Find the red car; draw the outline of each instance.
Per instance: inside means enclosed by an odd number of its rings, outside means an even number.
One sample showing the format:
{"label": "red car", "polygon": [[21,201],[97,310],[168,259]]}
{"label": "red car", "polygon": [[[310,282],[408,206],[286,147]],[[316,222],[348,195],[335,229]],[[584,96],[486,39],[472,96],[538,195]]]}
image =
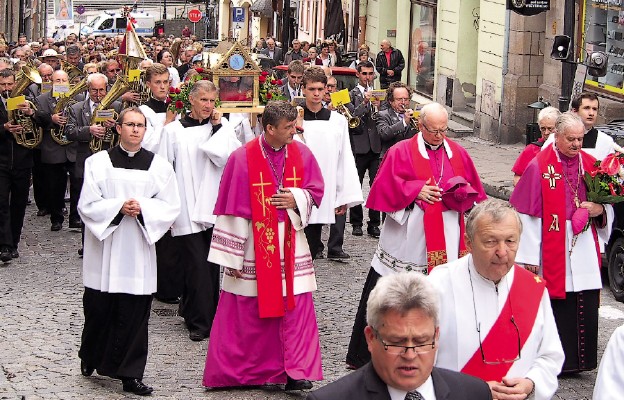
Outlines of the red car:
{"label": "red car", "polygon": [[[349,91],[355,87],[358,83],[358,79],[356,75],[356,69],[349,68],[345,67],[331,67],[332,74],[337,80],[337,90],[348,89]],[[286,78],[288,67],[287,65],[280,65],[272,68],[277,78],[286,81],[287,77]]]}

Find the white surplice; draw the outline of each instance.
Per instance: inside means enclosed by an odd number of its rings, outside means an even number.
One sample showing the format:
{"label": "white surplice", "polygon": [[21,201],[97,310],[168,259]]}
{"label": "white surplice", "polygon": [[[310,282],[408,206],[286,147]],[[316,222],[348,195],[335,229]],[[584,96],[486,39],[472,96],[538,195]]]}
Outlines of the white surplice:
{"label": "white surplice", "polygon": [[222,127],[213,135],[212,125],[209,123],[199,126],[184,128],[179,120],[164,126],[163,133],[167,149],[167,157],[174,167],[179,189],[182,209],[172,228],[172,236],[179,236],[197,233],[203,231],[212,226],[216,219],[213,212],[224,167],[230,154],[241,145],[227,119],[221,118]]}
{"label": "white surplice", "polygon": [[325,184],[323,198],[318,208],[313,210],[310,220],[310,224],[335,224],[335,208],[345,205],[349,208],[363,203],[363,196],[354,157],[351,149],[347,122],[345,117],[333,110],[329,120],[304,120],[303,124],[304,132],[304,143],[309,147],[319,164]]}
{"label": "white surplice", "polygon": [[593,395],[594,400],[621,400],[624,393],[624,326],[620,326],[613,332],[602,357],[595,384]]}
{"label": "white surplice", "polygon": [[142,111],[146,118],[146,129],[144,138],[141,144],[143,148],[167,158],[166,151],[166,146],[161,145],[162,141],[162,133],[166,117],[166,113],[157,113],[150,107],[144,104],[138,108]]}
{"label": "white surplice", "polygon": [[[479,337],[476,327],[480,323],[481,341],[485,339],[506,302],[514,277],[514,267],[509,271],[497,285],[481,276],[474,267],[471,254],[452,262],[438,266],[432,271],[428,279],[438,290],[440,301],[440,337],[435,366],[460,371],[479,349]],[[564,355],[551,307],[548,293],[545,288],[531,333],[521,350],[521,356],[510,368],[506,376],[510,378],[530,378],[535,384],[535,400],[547,400],[553,396],[558,386],[557,377],[563,365]],[[518,337],[508,338],[507,343],[516,343]],[[517,299],[511,299],[512,311],[514,302],[523,302],[521,297]],[[475,322],[475,307],[478,320]]]}
{"label": "white surplice", "polygon": [[[156,292],[156,261],[155,244],[168,230],[180,211],[180,200],[174,172],[170,164],[160,156],[155,155],[148,170],[114,168],[107,151],[102,151],[86,159],[84,182],[78,206],[78,210],[85,225],[83,268],[83,280],[86,287],[109,293],[124,293],[138,295],[148,295]],[[124,216],[118,225],[110,224],[118,215],[124,203],[131,198],[136,199],[140,205],[144,225],[136,218]]]}
{"label": "white surplice", "polygon": [[[601,289],[602,285],[599,261],[592,232],[590,228],[578,235],[570,256],[570,251],[572,247],[573,235],[571,221],[566,220],[566,260],[566,276],[565,288],[566,292],[579,292],[584,290]],[[522,264],[539,265],[539,275],[543,275],[542,264],[542,219],[524,214],[519,213],[523,228],[518,250],[515,261]],[[607,220],[604,228],[597,229],[598,238],[599,242],[608,243],[614,218],[614,214],[612,205],[604,204]]]}
{"label": "white surplice", "polygon": [[[593,148],[582,148],[583,151],[591,155],[595,158],[600,161],[604,159],[607,155],[615,152],[614,147],[613,149],[614,141],[612,137],[599,130],[597,137],[596,146]],[[546,141],[542,147],[542,150],[546,149],[548,145],[554,143],[554,134],[551,134]]]}

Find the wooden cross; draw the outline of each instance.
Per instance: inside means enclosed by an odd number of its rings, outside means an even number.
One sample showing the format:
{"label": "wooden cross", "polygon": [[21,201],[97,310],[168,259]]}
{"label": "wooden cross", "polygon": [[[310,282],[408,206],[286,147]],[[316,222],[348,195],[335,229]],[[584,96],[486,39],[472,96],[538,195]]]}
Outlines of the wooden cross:
{"label": "wooden cross", "polygon": [[297,185],[297,181],[301,181],[303,179],[301,178],[297,178],[296,170],[294,166],[293,168],[293,177],[291,178],[286,178],[286,181],[293,181],[292,187],[298,187]]}
{"label": "wooden cross", "polygon": [[251,185],[254,186],[258,186],[260,187],[261,195],[261,200],[263,211],[263,217],[266,217],[266,199],[264,190],[264,186],[272,185],[272,183],[270,182],[264,182],[262,172],[260,172],[260,183],[255,183]]}
{"label": "wooden cross", "polygon": [[542,175],[543,179],[545,179],[549,180],[550,189],[555,189],[556,185],[556,181],[562,179],[562,175],[558,173],[556,173],[553,165],[549,164],[547,168],[547,172],[543,173]]}

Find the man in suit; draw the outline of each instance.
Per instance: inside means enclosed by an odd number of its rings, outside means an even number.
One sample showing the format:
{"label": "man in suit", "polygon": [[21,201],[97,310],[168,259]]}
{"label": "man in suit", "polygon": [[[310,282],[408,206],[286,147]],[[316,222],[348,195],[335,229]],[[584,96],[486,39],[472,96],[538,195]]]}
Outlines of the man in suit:
{"label": "man in suit", "polygon": [[275,41],[273,38],[269,38],[266,43],[267,43],[267,48],[263,49],[260,53],[265,55],[274,60],[278,65],[282,63],[283,54],[282,49],[276,46]]}
{"label": "man in suit", "polygon": [[[0,91],[1,95],[0,108],[0,261],[7,262],[14,258],[19,257],[18,249],[28,197],[30,183],[31,169],[33,165],[32,150],[17,144],[14,136],[23,132],[23,127],[15,122],[9,120],[7,108],[7,100],[15,85],[15,72],[9,69],[0,70]],[[26,102],[18,106],[20,110],[27,118],[35,113]]]}
{"label": "man in suit", "polygon": [[363,399],[388,400],[395,399],[418,400],[463,400],[493,399],[488,385],[482,380],[460,373],[434,367],[434,363],[438,346],[439,329],[437,292],[422,274],[413,272],[394,274],[380,278],[370,295],[367,305],[367,325],[364,331],[371,356],[371,361],[355,372],[309,394],[308,400],[351,399]]}
{"label": "man in suit", "polygon": [[[365,174],[368,171],[371,186],[375,178],[380,163],[381,141],[377,130],[376,119],[379,115],[380,100],[371,100],[371,90],[373,86],[375,71],[373,64],[369,61],[363,61],[358,64],[357,69],[358,85],[350,92],[351,102],[347,105],[352,116],[360,119],[360,126],[350,129],[351,145],[354,155],[361,185]],[[363,211],[361,204],[350,209],[350,221],[353,228],[353,235],[362,237]],[[367,232],[371,237],[380,237],[380,215],[379,211],[369,209],[369,219]]]}
{"label": "man in suit", "polygon": [[[67,174],[70,173],[70,201],[69,228],[80,228],[81,224],[77,209],[78,190],[80,185],[76,178],[74,171],[74,166],[76,159],[76,151],[77,143],[73,142],[63,145],[56,142],[52,137],[51,133],[52,129],[57,130],[66,125],[67,121],[66,111],[55,113],[58,99],[53,96],[53,90],[36,97],[37,110],[35,117],[36,122],[43,130],[43,139],[40,146],[43,175],[45,182],[45,190],[47,194],[47,209],[50,213],[51,227],[52,232],[61,230],[64,219],[63,210],[65,206],[64,200],[67,183]],[[52,84],[69,84],[69,77],[65,71],[57,70],[52,74]],[[79,93],[80,101],[84,96]]]}
{"label": "man in suit", "polygon": [[288,80],[281,88],[284,95],[287,101],[292,101],[293,97],[302,96],[301,85],[305,68],[302,62],[298,60],[294,60],[288,64],[287,76]]}
{"label": "man in suit", "polygon": [[388,87],[386,99],[390,107],[379,112],[379,117],[376,123],[378,132],[381,139],[381,152],[380,157],[382,158],[388,149],[401,140],[408,139],[417,134],[418,130],[412,122],[412,113],[408,111],[411,98],[411,91],[403,82],[395,82]]}
{"label": "man in suit", "polygon": [[289,66],[291,62],[295,60],[302,60],[307,56],[307,52],[302,49],[301,42],[297,39],[292,40],[292,49],[287,52],[284,57],[284,64]]}
{"label": "man in suit", "polygon": [[380,75],[380,84],[382,89],[388,88],[391,83],[401,81],[402,71],[405,67],[405,61],[401,51],[392,47],[390,41],[386,40],[382,40],[380,44],[381,50],[377,55],[376,60],[376,67],[377,71]]}

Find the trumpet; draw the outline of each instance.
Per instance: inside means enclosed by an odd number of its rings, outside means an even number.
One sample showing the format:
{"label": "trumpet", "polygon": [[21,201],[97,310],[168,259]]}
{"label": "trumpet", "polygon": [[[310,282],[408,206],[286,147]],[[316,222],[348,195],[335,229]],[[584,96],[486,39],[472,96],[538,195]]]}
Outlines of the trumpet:
{"label": "trumpet", "polygon": [[353,117],[350,113],[348,109],[344,104],[340,104],[337,108],[337,110],[340,114],[344,115],[347,119],[349,128],[353,129],[358,127],[360,125],[361,121],[359,117]]}
{"label": "trumpet", "polygon": [[411,118],[409,124],[410,128],[412,129],[419,130],[417,120],[413,118],[414,111],[411,109],[406,109],[404,105],[401,104],[402,112],[403,113],[410,116]]}
{"label": "trumpet", "polygon": [[[127,81],[126,76],[120,75],[111,89],[101,101],[100,103],[94,111],[91,118],[91,124],[94,124],[96,120],[98,111],[106,110],[112,105],[114,101],[130,89],[130,85]],[[106,132],[103,138],[92,137],[89,144],[90,150],[94,153],[116,146],[119,141],[119,135],[110,128],[107,128]],[[118,119],[118,114],[113,109],[111,119]],[[106,143],[106,147],[103,145]]]}
{"label": "trumpet", "polygon": [[[8,110],[8,117],[9,121],[13,121],[17,124],[22,126],[22,131],[19,133],[14,133],[14,138],[17,144],[29,149],[35,148],[41,143],[43,136],[43,130],[39,127],[35,127],[30,116],[24,115],[22,111],[18,110]],[[42,80],[36,69],[23,65],[17,77],[17,81],[13,89],[10,94],[11,98],[22,95],[23,91],[32,83],[42,84]],[[32,102],[25,101],[34,111],[36,108]]]}
{"label": "trumpet", "polygon": [[[371,120],[376,121],[379,119],[379,110],[377,106],[371,104],[371,110],[372,108],[371,116]],[[365,89],[365,92],[369,92],[372,88],[367,82],[367,85]]]}

